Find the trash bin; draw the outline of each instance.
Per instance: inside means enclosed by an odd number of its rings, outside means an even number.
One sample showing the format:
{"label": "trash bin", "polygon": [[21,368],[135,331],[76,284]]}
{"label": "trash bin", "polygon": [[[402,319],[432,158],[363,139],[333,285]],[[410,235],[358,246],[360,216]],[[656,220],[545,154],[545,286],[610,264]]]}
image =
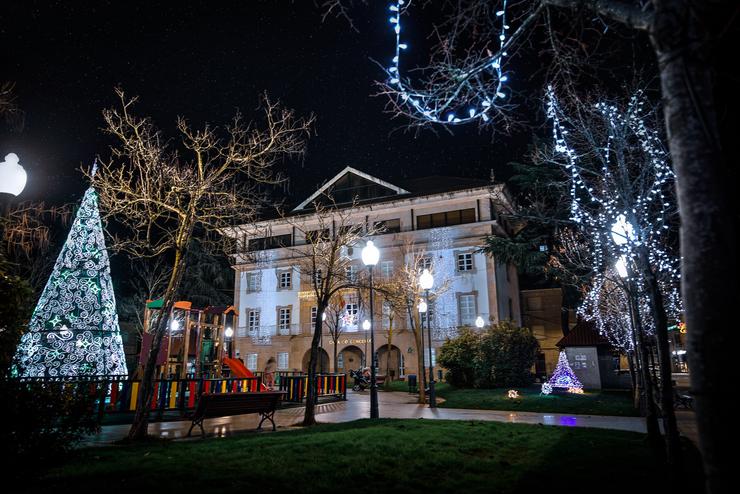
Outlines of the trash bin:
{"label": "trash bin", "polygon": [[417,375],[413,374],[409,374],[411,375],[407,375],[407,380],[409,389],[409,393],[416,393],[417,391]]}

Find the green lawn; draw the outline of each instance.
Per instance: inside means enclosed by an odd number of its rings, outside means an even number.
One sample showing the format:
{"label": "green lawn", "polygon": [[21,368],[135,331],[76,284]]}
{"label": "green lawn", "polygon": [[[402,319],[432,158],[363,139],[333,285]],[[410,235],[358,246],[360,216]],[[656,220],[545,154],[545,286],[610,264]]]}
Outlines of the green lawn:
{"label": "green lawn", "polygon": [[[34,469],[35,475],[27,477],[27,492],[119,493],[170,492],[184,493],[343,492],[538,492],[599,493],[656,491],[663,478],[663,471],[650,454],[641,434],[616,431],[479,422],[382,419],[374,423],[368,420],[320,426],[311,429],[262,434],[248,433],[229,438],[153,443],[137,446],[122,446],[81,450],[50,470]],[[671,492],[701,492],[696,451],[687,448],[688,467],[683,469],[681,481]]]}
{"label": "green lawn", "polygon": [[[539,385],[525,388],[516,388],[520,395],[520,400],[510,400],[507,396],[508,389],[465,389],[455,388],[445,383],[437,383],[436,389],[438,397],[446,399],[439,407],[544,412],[599,415],[638,416],[640,412],[633,407],[631,394],[626,391],[588,391],[579,395],[566,393],[562,394],[541,395]],[[396,381],[391,384],[392,391],[408,391],[407,383],[400,381]]]}

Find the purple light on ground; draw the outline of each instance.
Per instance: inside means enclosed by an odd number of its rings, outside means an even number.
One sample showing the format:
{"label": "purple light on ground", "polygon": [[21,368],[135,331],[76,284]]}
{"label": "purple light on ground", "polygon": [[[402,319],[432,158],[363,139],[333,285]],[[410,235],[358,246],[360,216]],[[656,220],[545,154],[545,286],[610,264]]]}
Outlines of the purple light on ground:
{"label": "purple light on ground", "polygon": [[577,418],[572,416],[561,416],[559,421],[561,426],[574,427],[578,426],[577,425]]}

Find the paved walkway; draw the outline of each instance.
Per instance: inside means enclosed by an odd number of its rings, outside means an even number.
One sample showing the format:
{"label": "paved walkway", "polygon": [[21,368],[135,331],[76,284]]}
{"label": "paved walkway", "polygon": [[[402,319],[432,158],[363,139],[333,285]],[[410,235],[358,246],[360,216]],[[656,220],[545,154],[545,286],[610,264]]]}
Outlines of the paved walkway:
{"label": "paved walkway", "polygon": [[[403,418],[494,421],[501,422],[612,429],[645,433],[644,419],[640,417],[624,417],[525,412],[516,412],[488,410],[450,409],[442,408],[432,409],[415,404],[415,396],[400,392],[380,392],[379,397],[380,417],[385,418]],[[368,391],[357,393],[349,391],[347,401],[322,404],[317,406],[317,421],[324,423],[340,423],[369,417],[369,395]],[[260,421],[257,414],[208,419],[203,424],[208,436],[221,437],[255,429]],[[178,439],[185,438],[191,421],[153,422],[149,427],[150,434],[164,438]],[[109,444],[126,436],[130,425],[112,425],[103,427],[100,433],[87,439],[84,444],[89,446]],[[295,427],[302,419],[304,411],[303,407],[278,410],[274,416],[278,429],[286,430]],[[679,422],[692,421],[692,416],[682,414]],[[199,428],[193,431],[195,436],[199,437]]]}

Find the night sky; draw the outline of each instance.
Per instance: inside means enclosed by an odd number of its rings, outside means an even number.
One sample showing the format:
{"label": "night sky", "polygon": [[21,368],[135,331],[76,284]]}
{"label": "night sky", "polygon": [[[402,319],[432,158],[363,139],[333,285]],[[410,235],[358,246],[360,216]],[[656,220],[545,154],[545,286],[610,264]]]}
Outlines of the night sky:
{"label": "night sky", "polygon": [[[490,133],[480,134],[475,127],[456,129],[454,136],[426,131],[418,135],[403,130],[403,122],[383,113],[384,98],[372,97],[374,81],[384,75],[371,59],[385,60],[391,56],[393,41],[388,25],[385,1],[357,10],[355,20],[359,33],[352,31],[345,21],[334,19],[321,23],[321,12],[311,1],[237,2],[203,2],[198,6],[187,5],[147,7],[148,3],[120,2],[89,2],[85,3],[16,1],[5,4],[0,39],[4,54],[2,79],[16,83],[17,104],[25,111],[25,125],[20,131],[0,125],[0,153],[17,152],[30,178],[21,198],[57,202],[77,201],[85,187],[78,170],[81,165],[91,163],[96,154],[105,157],[111,140],[102,133],[102,109],[116,104],[113,86],[120,85],[128,94],[140,96],[139,115],[151,115],[159,127],[172,136],[176,115],[184,115],[194,124],[227,122],[238,108],[250,117],[263,90],[300,114],[316,113],[317,123],[304,160],[290,165],[292,199],[303,197],[348,164],[390,180],[437,174],[487,178],[492,167],[500,178],[506,178],[506,161],[522,157],[528,135],[497,136],[494,147]],[[421,23],[407,31],[408,41],[421,47],[429,26]]]}

